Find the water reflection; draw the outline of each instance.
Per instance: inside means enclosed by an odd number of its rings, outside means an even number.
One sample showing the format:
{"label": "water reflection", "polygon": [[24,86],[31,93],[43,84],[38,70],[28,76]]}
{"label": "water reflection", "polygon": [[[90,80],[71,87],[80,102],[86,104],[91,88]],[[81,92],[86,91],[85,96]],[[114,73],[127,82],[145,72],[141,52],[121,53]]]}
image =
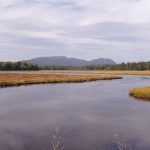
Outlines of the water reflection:
{"label": "water reflection", "polygon": [[5,150],[25,150],[29,149],[36,150],[43,150],[50,149],[52,139],[51,135],[52,135],[56,126],[59,126],[65,149],[76,150],[87,150],[96,149],[111,150],[116,149],[113,135],[119,131],[123,133],[127,142],[133,145],[137,150],[145,149],[143,150],[148,150],[150,146],[149,141],[150,129],[149,131],[150,121],[150,103],[135,100],[128,96],[128,89],[138,86],[144,86],[149,84],[149,79],[145,78],[130,76],[125,76],[123,80],[105,81],[101,81],[78,84],[69,84],[37,85],[0,89],[0,149]]}

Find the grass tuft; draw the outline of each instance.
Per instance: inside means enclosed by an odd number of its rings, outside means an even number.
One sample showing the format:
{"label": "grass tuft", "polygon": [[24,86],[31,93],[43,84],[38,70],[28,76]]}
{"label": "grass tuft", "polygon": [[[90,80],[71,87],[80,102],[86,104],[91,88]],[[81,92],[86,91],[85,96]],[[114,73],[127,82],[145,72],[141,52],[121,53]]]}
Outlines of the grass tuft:
{"label": "grass tuft", "polygon": [[150,86],[146,87],[136,88],[130,90],[129,92],[129,96],[130,95],[139,99],[149,100],[150,102]]}

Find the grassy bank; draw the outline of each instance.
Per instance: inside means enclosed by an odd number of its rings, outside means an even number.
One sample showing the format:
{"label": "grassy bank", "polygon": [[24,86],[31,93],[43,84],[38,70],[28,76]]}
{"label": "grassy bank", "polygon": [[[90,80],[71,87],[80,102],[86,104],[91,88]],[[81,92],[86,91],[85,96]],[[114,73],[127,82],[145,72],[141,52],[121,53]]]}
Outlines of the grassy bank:
{"label": "grassy bank", "polygon": [[140,99],[141,97],[141,99],[150,100],[150,86],[146,87],[136,88],[130,90],[129,93],[129,95],[133,96]]}
{"label": "grassy bank", "polygon": [[0,87],[15,86],[23,85],[34,84],[54,83],[69,83],[84,82],[100,80],[107,80],[120,79],[123,77],[111,76],[105,76],[87,75],[74,75],[56,74],[30,74],[12,73],[1,73],[0,76]]}

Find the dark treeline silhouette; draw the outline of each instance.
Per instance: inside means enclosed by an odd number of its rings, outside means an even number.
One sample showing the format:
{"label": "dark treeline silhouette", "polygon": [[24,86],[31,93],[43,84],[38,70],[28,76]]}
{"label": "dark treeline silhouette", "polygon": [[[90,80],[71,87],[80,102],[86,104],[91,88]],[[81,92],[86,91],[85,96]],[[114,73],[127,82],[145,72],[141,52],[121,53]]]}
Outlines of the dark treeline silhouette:
{"label": "dark treeline silhouette", "polygon": [[138,71],[146,70],[150,70],[150,62],[136,62],[138,63],[132,62],[134,63],[125,63],[110,65],[101,65],[85,66],[49,66],[41,67],[42,70],[140,70]]}
{"label": "dark treeline silhouette", "polygon": [[0,62],[0,70],[3,71],[12,71],[27,70],[39,70],[40,68],[39,69],[38,65],[31,64],[23,62]]}
{"label": "dark treeline silhouette", "polygon": [[136,62],[130,63],[125,63],[109,65],[100,65],[84,66],[49,66],[39,67],[38,65],[34,64],[27,63],[23,62],[0,62],[0,70],[5,71],[9,71],[30,70],[140,70],[138,71],[150,70],[150,62],[140,62],[134,63]]}

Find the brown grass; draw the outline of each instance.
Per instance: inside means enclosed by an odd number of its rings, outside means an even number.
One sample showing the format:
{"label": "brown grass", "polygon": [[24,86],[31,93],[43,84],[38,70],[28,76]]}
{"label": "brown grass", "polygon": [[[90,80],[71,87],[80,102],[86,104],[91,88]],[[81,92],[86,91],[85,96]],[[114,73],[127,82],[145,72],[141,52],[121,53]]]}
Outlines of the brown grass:
{"label": "brown grass", "polygon": [[52,73],[56,72],[54,73],[62,73],[67,74],[65,73],[78,74],[101,74],[116,75],[139,75],[150,76],[150,71],[66,71],[68,70],[64,71],[59,71],[61,70],[57,71],[41,71],[43,72]]}
{"label": "brown grass", "polygon": [[[146,76],[150,76],[150,71],[56,71],[54,72],[60,73],[74,73],[81,74],[79,73],[84,74],[101,74],[116,75],[140,75],[144,76],[142,75]],[[53,72],[54,71],[47,71],[49,72]]]}
{"label": "brown grass", "polygon": [[94,71],[81,71],[65,70],[44,70],[40,71],[17,71],[19,72],[15,71],[0,71],[0,74],[12,73],[27,74],[83,74],[81,75],[86,74],[100,74],[115,75],[139,75],[146,76],[150,76],[150,71],[114,71],[116,70],[112,71],[113,70],[103,71],[99,70],[98,72],[98,70]]}
{"label": "brown grass", "polygon": [[115,75],[139,75],[146,76],[150,76],[150,71],[114,71],[116,70],[112,71],[111,70],[109,71],[97,71],[99,70],[95,71],[78,71],[64,70],[65,71],[61,70],[54,70],[50,71],[46,70],[44,71],[39,71],[40,74],[40,72],[47,73],[54,73],[61,74],[59,73],[64,74],[100,74]]}
{"label": "brown grass", "polygon": [[130,95],[139,99],[141,99],[150,100],[150,86],[146,87],[136,88],[130,90],[129,92],[129,96]]}
{"label": "brown grass", "polygon": [[91,81],[102,80],[107,80],[120,79],[123,77],[113,76],[107,76],[89,75],[74,75],[56,74],[31,74],[13,73],[1,73],[0,76],[0,87],[15,86],[23,85],[34,84],[54,83],[60,83],[83,82]]}
{"label": "brown grass", "polygon": [[93,71],[93,74],[95,72],[97,74],[107,74],[120,75],[139,75],[150,76],[150,71]]}

